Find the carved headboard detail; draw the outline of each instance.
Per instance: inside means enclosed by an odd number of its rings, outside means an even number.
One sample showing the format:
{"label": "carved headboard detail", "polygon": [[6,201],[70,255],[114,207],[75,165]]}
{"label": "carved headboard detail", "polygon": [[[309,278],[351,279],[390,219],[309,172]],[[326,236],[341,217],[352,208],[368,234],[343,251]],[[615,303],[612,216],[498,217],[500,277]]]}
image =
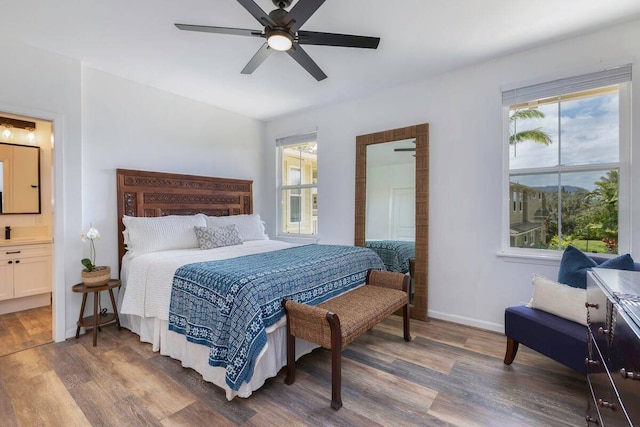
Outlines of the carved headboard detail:
{"label": "carved headboard detail", "polygon": [[252,180],[231,179],[134,170],[117,169],[117,192],[119,259],[120,263],[125,252],[123,236],[124,227],[122,220],[123,215],[134,216],[154,217],[172,215],[190,215],[201,213],[211,216],[223,216],[253,213],[252,196]]}

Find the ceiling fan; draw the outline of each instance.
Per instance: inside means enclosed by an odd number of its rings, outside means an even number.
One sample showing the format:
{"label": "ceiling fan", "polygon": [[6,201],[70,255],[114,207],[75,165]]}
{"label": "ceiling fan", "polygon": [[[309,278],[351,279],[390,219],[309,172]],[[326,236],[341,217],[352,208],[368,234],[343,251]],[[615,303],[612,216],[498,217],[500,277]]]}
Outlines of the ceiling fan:
{"label": "ceiling fan", "polygon": [[179,30],[227,34],[266,38],[266,41],[240,73],[245,74],[251,74],[274,50],[286,52],[318,81],[324,80],[327,76],[303,49],[301,45],[319,45],[360,48],[376,49],[380,41],[379,37],[372,37],[300,30],[300,28],[326,0],[299,0],[290,11],[284,10],[291,5],[292,0],[272,0],[277,9],[267,14],[252,0],[237,0],[241,5],[264,26],[264,30],[257,30],[210,26],[183,24],[175,24]]}

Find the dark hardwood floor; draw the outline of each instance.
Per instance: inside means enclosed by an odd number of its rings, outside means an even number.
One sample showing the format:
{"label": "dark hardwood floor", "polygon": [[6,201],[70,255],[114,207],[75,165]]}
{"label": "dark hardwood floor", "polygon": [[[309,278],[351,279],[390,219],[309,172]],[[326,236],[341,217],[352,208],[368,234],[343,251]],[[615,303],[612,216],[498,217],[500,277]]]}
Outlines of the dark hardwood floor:
{"label": "dark hardwood floor", "polygon": [[43,344],[52,342],[52,308],[50,304],[49,306],[41,307],[8,314],[0,315],[0,357],[19,351],[38,346]]}
{"label": "dark hardwood floor", "polygon": [[271,379],[248,399],[227,400],[220,389],[202,380],[197,372],[181,367],[179,362],[153,352],[148,344],[140,343],[136,335],[111,325],[103,327],[96,347],[92,347],[90,334],[61,343],[48,344],[0,357],[0,425],[5,426],[142,426],[237,426],[448,426],[582,426],[589,392],[585,378],[563,366],[522,346],[513,365],[505,366],[502,362],[506,340],[503,335],[436,320],[425,322],[412,320],[413,342],[405,343],[402,339],[401,317],[392,316],[348,346],[343,353],[343,407],[338,412],[330,408],[330,351],[319,349],[301,358],[297,364],[296,382],[289,386],[284,384],[284,372]]}

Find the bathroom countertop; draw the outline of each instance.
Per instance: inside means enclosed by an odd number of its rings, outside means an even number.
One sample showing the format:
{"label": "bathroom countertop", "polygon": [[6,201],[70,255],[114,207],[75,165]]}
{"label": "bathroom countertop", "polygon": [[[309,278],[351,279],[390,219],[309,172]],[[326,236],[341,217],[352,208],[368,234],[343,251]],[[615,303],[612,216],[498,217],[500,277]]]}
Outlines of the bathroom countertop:
{"label": "bathroom countertop", "polygon": [[15,237],[17,238],[12,238],[8,240],[4,239],[0,239],[0,247],[9,246],[28,245],[43,244],[47,244],[52,243],[52,239],[48,237]]}

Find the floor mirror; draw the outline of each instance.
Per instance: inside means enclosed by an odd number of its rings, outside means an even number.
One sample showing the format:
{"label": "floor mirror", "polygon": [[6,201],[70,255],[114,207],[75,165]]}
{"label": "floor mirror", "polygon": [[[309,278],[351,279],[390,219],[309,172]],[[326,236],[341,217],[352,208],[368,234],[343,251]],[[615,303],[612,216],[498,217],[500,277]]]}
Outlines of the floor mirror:
{"label": "floor mirror", "polygon": [[[411,301],[411,317],[422,320],[428,320],[428,222],[429,168],[429,124],[420,124],[412,126],[357,136],[356,143],[355,233],[354,242],[356,246],[382,247],[388,255],[391,251],[397,251],[398,257],[390,257],[400,265],[404,265],[404,259],[401,255],[412,249],[414,253],[411,271],[413,287]],[[389,269],[393,271],[397,268],[390,260]],[[402,266],[402,273],[407,269]]]}

